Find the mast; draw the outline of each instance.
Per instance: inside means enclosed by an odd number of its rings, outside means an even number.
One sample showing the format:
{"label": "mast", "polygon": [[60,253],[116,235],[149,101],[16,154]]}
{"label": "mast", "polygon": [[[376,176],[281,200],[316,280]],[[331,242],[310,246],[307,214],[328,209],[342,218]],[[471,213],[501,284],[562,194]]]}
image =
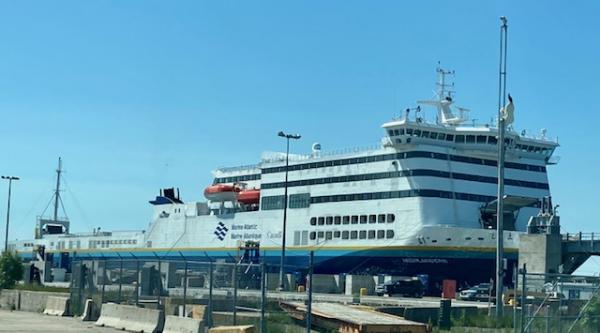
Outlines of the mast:
{"label": "mast", "polygon": [[54,222],[58,222],[58,212],[60,200],[60,182],[62,170],[62,161],[61,157],[59,157],[58,164],[58,169],[56,170],[57,174],[56,186],[54,196],[55,200],[54,205],[54,213],[53,218]]}

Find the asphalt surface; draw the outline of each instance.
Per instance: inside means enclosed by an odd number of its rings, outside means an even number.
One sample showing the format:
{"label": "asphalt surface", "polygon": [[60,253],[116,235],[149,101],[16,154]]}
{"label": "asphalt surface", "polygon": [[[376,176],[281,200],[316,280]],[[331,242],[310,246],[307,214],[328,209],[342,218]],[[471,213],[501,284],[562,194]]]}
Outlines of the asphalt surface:
{"label": "asphalt surface", "polygon": [[77,318],[69,317],[62,317],[48,316],[38,313],[14,311],[6,311],[0,310],[0,332],[21,333],[47,332],[45,333],[80,332],[107,333],[121,333],[124,331],[108,328],[95,326],[92,322],[83,322]]}

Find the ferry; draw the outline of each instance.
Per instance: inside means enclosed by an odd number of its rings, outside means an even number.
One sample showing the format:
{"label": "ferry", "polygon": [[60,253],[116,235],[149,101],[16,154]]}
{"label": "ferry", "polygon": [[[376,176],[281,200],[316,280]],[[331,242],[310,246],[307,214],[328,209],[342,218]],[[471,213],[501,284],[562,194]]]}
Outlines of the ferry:
{"label": "ferry", "polygon": [[[468,119],[468,109],[455,106],[453,87],[448,81],[453,72],[438,68],[435,98],[418,102],[418,107],[406,109],[403,114],[382,124],[383,136],[379,146],[325,153],[317,142],[308,154],[264,152],[257,164],[215,169],[213,183],[204,188],[205,201],[185,202],[175,188],[162,189],[150,202],[152,214],[148,230],[128,231],[93,231],[89,233],[71,233],[68,219],[57,216],[58,199],[53,217],[38,220],[34,239],[10,242],[10,248],[21,253],[36,253],[36,249],[44,248],[44,259],[50,259],[54,266],[66,266],[76,257],[95,258],[127,257],[146,258],[185,258],[204,261],[211,260],[235,261],[244,259],[249,243],[256,248],[254,260],[265,261],[274,267],[279,265],[285,229],[285,270],[289,272],[304,271],[308,265],[309,251],[314,251],[315,273],[334,274],[388,274],[408,276],[427,275],[431,280],[454,279],[462,283],[488,282],[495,271],[498,154],[498,122],[480,125]],[[504,236],[509,282],[517,256],[519,236],[526,232],[528,219],[537,214],[541,199],[551,196],[546,167],[557,163],[554,153],[559,143],[547,137],[545,129],[536,135],[516,130],[511,123],[505,133],[506,155],[505,169]],[[432,107],[437,111],[435,122],[424,118],[421,107]],[[59,189],[61,169],[59,165],[56,198],[60,195]]]}

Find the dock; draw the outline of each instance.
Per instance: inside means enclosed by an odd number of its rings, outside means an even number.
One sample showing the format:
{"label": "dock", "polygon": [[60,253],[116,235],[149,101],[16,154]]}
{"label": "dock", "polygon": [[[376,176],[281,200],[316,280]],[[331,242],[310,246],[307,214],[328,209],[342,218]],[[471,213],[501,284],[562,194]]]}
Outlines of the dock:
{"label": "dock", "polygon": [[[425,324],[408,320],[395,316],[375,311],[367,307],[353,306],[331,303],[316,302],[312,304],[312,321],[315,326],[346,333],[429,333],[429,327]],[[283,302],[279,304],[289,315],[298,320],[305,320],[307,309],[305,303],[293,302]]]}

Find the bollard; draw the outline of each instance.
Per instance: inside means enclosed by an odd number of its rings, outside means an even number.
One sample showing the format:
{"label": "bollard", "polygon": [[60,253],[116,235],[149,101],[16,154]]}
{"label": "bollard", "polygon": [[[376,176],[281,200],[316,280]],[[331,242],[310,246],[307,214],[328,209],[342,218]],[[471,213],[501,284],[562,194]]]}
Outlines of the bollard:
{"label": "bollard", "polygon": [[367,288],[360,288],[359,293],[360,296],[362,297],[368,295],[368,293]]}

